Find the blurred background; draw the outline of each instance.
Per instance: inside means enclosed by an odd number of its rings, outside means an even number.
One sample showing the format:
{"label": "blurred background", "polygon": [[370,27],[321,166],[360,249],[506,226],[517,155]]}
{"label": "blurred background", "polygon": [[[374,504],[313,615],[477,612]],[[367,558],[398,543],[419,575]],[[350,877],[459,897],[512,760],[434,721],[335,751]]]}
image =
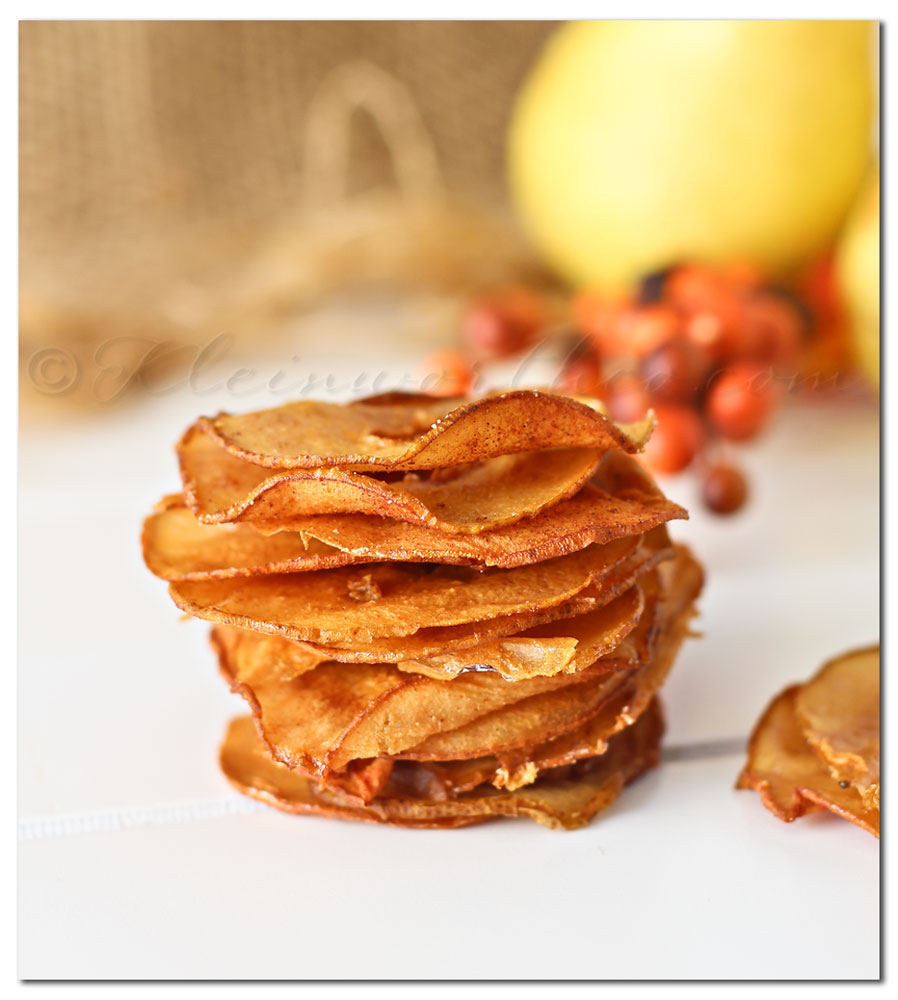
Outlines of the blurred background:
{"label": "blurred background", "polygon": [[[878,32],[872,22],[43,22],[22,22],[20,37],[20,392],[23,421],[102,420],[147,398],[189,389],[198,368],[235,374],[262,361],[298,394],[322,392],[349,356],[368,367],[351,392],[373,392],[371,365],[382,359],[392,383],[441,393],[538,382],[602,398],[617,419],[630,420],[651,404],[663,419],[648,459],[662,475],[697,469],[711,509],[739,508],[746,493],[737,448],[762,432],[788,399],[812,393],[834,400],[878,391],[879,297],[879,199],[877,155]],[[270,406],[271,386],[254,394],[246,375],[231,392],[233,409]]]}

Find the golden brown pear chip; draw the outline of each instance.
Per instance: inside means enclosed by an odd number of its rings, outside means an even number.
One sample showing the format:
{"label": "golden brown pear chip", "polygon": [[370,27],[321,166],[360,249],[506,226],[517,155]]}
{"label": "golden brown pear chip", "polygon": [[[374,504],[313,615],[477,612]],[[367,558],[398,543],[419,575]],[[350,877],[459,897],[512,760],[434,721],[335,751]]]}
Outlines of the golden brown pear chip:
{"label": "golden brown pear chip", "polygon": [[259,720],[262,735],[273,756],[284,763],[318,775],[345,768],[351,760],[395,755],[431,734],[458,727],[490,711],[542,692],[585,681],[595,674],[588,669],[574,676],[539,677],[510,684],[497,674],[473,673],[448,682],[403,673],[389,665],[324,663],[294,676],[279,674],[251,636],[234,629],[214,629],[212,638],[222,672],[233,688],[245,697]]}
{"label": "golden brown pear chip", "polygon": [[613,568],[596,583],[587,587],[571,599],[533,611],[496,617],[454,626],[422,628],[408,636],[380,638],[367,641],[355,640],[328,644],[293,640],[284,642],[281,660],[295,660],[295,672],[302,672],[310,661],[334,660],[344,662],[386,663],[415,660],[481,645],[544,623],[555,622],[591,612],[620,596],[663,560],[671,558],[675,552],[663,526],[645,536],[634,554]]}
{"label": "golden brown pear chip", "polygon": [[419,395],[390,403],[362,400],[347,406],[306,400],[242,415],[221,414],[213,419],[201,418],[196,425],[225,449],[242,460],[272,469],[333,468],[386,471],[436,469],[515,453],[560,448],[618,449],[632,453],[642,449],[655,423],[652,412],[639,424],[621,428],[596,409],[570,397],[534,390],[520,390],[493,395],[458,405],[458,399],[443,401],[442,414],[438,401],[423,402]]}
{"label": "golden brown pear chip", "polygon": [[878,645],[846,654],[826,663],[814,678],[802,686],[795,696],[795,711],[805,738],[818,753],[836,781],[848,783],[857,791],[866,808],[879,809],[880,759],[880,658]]}
{"label": "golden brown pear chip", "polygon": [[[152,571],[167,580],[194,580],[319,569],[361,562],[388,561],[423,561],[508,568],[550,558],[626,535],[643,533],[668,520],[686,516],[684,509],[667,501],[633,459],[619,453],[607,452],[592,482],[573,497],[514,524],[472,535],[453,533],[383,517],[358,514],[338,515],[311,515],[277,523],[260,521],[249,524],[209,525],[197,522],[176,498],[168,498],[145,523],[143,538],[145,562]],[[616,492],[601,488],[606,481]],[[270,541],[258,534],[271,534]]]}
{"label": "golden brown pear chip", "polygon": [[446,681],[471,669],[493,670],[512,682],[534,676],[550,676],[559,672],[575,672],[616,649],[635,628],[643,615],[645,600],[643,589],[637,585],[606,605],[584,615],[540,626],[467,649],[457,650],[418,659],[397,662],[399,669]]}
{"label": "golden brown pear chip", "polygon": [[[274,758],[319,777],[346,768],[352,761],[389,755],[428,760],[463,759],[539,744],[569,731],[604,707],[602,740],[638,717],[664,678],[688,626],[691,602],[701,580],[690,572],[689,554],[681,550],[679,559],[685,570],[677,578],[691,581],[688,588],[666,596],[663,638],[644,666],[634,674],[608,672],[601,661],[575,675],[559,675],[509,683],[496,674],[470,673],[447,682],[402,673],[391,666],[325,663],[300,673],[283,668],[273,646],[290,644],[268,638],[260,648],[259,637],[233,629],[214,629],[213,640],[224,676],[251,706],[264,740]],[[513,755],[491,765],[491,776],[502,766],[520,771],[529,759]],[[571,748],[552,748],[551,757]],[[590,739],[600,738],[593,729]]]}
{"label": "golden brown pear chip", "polygon": [[218,580],[177,582],[170,586],[171,597],[182,610],[198,618],[310,642],[335,645],[349,641],[368,642],[376,638],[408,636],[422,628],[447,627],[550,608],[572,598],[601,579],[636,550],[640,539],[631,536],[537,564],[512,569],[479,571],[463,567],[422,564],[377,564],[301,573]]}
{"label": "golden brown pear chip", "polygon": [[451,478],[447,473],[430,476],[410,473],[393,482],[340,468],[291,469],[279,471],[264,469],[232,456],[198,428],[191,428],[179,444],[178,451],[185,501],[200,522],[211,524],[242,520],[261,524],[269,532],[297,517],[298,511],[304,515],[359,514],[400,520],[438,528],[448,532],[473,534],[514,523],[573,495],[592,477],[603,455],[595,449],[575,449],[502,456],[452,470]]}
{"label": "golden brown pear chip", "polygon": [[156,576],[169,581],[203,580],[334,568],[354,564],[360,561],[351,554],[310,538],[306,542],[301,536],[288,532],[268,537],[243,524],[206,525],[199,522],[185,506],[171,505],[154,513],[145,520],[142,538],[144,562]]}
{"label": "golden brown pear chip", "polygon": [[806,741],[795,714],[795,700],[800,688],[796,685],[787,689],[774,699],[762,716],[750,738],[747,762],[737,781],[736,788],[753,789],[759,792],[764,805],[781,820],[790,822],[803,815],[823,807],[879,836],[879,811],[865,807],[857,791],[850,787],[843,788],[829,772],[814,750]]}
{"label": "golden brown pear chip", "polygon": [[646,712],[641,720],[617,737],[603,756],[576,765],[563,776],[547,779],[519,791],[479,790],[457,798],[440,801],[423,801],[419,799],[379,797],[366,806],[357,804],[351,797],[318,788],[313,781],[272,761],[258,740],[250,718],[243,718],[232,721],[220,753],[220,763],[227,778],[239,791],[290,813],[310,813],[412,827],[452,827],[500,816],[530,818],[553,829],[575,829],[584,825],[616,799],[624,785],[657,763],[663,724],[659,711]]}
{"label": "golden brown pear chip", "polygon": [[[602,756],[613,742],[615,735],[633,723],[621,721],[619,715],[621,695],[607,701],[598,714],[567,733],[545,742],[500,756],[438,762],[425,762],[403,759],[395,760],[388,779],[375,794],[389,795],[401,787],[404,797],[443,799],[455,797],[487,783],[512,791],[541,780],[560,774],[559,770],[584,759]],[[346,791],[346,785],[337,774],[328,777],[327,785]],[[651,698],[646,705],[645,712],[660,712],[657,698]],[[367,803],[377,795],[372,795],[362,801]]]}
{"label": "golden brown pear chip", "polygon": [[[510,568],[552,558],[624,536],[643,533],[671,519],[687,516],[682,508],[666,500],[631,457],[609,451],[592,481],[573,497],[514,524],[476,534],[454,534],[418,524],[362,514],[306,516],[283,522],[283,530],[272,531],[268,522],[209,525],[198,522],[177,498],[167,498],[145,522],[143,536],[144,560],[154,574],[172,582],[315,570],[366,562],[389,561],[428,562]],[[615,486],[615,494],[600,487],[605,481]]]}
{"label": "golden brown pear chip", "polygon": [[[610,714],[603,717],[613,726],[604,738],[638,717],[666,678],[688,629],[693,612],[690,604],[701,588],[701,571],[686,550],[680,549],[679,558],[683,569],[678,578],[678,591],[668,597],[659,628],[660,634],[647,662],[634,672],[618,671],[610,674],[601,672],[601,661],[573,678],[589,680],[586,684],[541,693],[486,714],[459,728],[434,734],[398,756],[408,759],[444,761],[469,759],[486,755],[502,756],[519,770],[527,764],[529,757],[509,756],[507,752],[534,746],[567,733],[607,708]],[[336,757],[335,766],[344,762]]]}

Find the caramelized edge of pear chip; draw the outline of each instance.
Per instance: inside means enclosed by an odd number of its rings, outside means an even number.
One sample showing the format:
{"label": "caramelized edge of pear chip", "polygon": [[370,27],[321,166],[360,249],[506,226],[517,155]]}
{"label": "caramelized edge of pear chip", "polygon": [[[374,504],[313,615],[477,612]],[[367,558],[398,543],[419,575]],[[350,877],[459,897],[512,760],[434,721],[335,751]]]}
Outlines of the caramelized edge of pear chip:
{"label": "caramelized edge of pear chip", "polygon": [[[591,683],[537,694],[486,714],[459,728],[429,736],[418,744],[396,756],[405,759],[437,761],[462,760],[488,755],[520,757],[512,752],[565,735],[607,708],[615,719],[613,725],[617,727],[628,725],[639,716],[669,673],[681,644],[689,631],[689,623],[694,613],[692,602],[700,591],[702,580],[700,569],[685,548],[681,548],[678,558],[683,569],[677,592],[670,595],[659,620],[655,624],[650,653],[645,663],[634,671],[619,671],[609,674],[601,671],[601,660],[576,677],[582,677]],[[334,757],[332,766],[344,766],[346,761],[341,757]],[[516,766],[526,764],[518,759]]]}
{"label": "caramelized edge of pear chip", "polygon": [[593,475],[602,459],[602,453],[594,449],[571,449],[502,456],[448,470],[429,477],[410,472],[395,482],[340,468],[267,470],[238,459],[221,449],[199,429],[191,427],[177,448],[185,501],[199,521],[208,524],[247,520],[269,533],[289,524],[298,515],[358,514],[396,519],[440,529],[449,533],[474,534],[515,523],[575,494]]}
{"label": "caramelized edge of pear chip", "polygon": [[669,520],[687,516],[683,509],[667,500],[642,472],[637,461],[621,453],[607,452],[591,481],[571,497],[507,526],[489,529],[477,534],[461,534],[378,515],[354,514],[313,514],[280,522],[232,522],[210,525],[197,520],[178,496],[167,497],[145,521],[142,538],[144,561],[153,574],[172,582],[308,571],[377,561],[428,562],[498,568],[512,568],[550,559],[628,535],[641,534]]}
{"label": "caramelized edge of pear chip", "polygon": [[[244,631],[280,636],[288,640],[297,657],[304,662],[310,655],[322,661],[331,659],[342,662],[392,663],[417,659],[468,648],[514,634],[541,624],[565,619],[589,612],[613,600],[635,584],[640,577],[674,555],[674,550],[662,525],[644,538],[634,554],[614,567],[599,580],[578,591],[574,596],[535,610],[488,618],[459,625],[423,627],[408,635],[323,642],[299,638],[277,626],[258,622],[246,624],[247,619],[230,620],[225,616],[210,615],[207,619],[216,624],[234,625]],[[176,605],[180,601],[173,595]]]}
{"label": "caramelized edge of pear chip", "polygon": [[[446,628],[502,617],[539,612],[572,599],[588,587],[597,585],[641,545],[640,537],[627,537],[547,561],[517,568],[479,571],[463,567],[422,564],[373,564],[363,568],[349,567],[306,573],[272,575],[171,583],[169,592],[175,604],[193,617],[306,642],[338,646],[351,642],[369,643],[378,638],[406,637],[424,628]],[[358,584],[364,575],[371,600],[361,600]]]}
{"label": "caramelized edge of pear chip", "polygon": [[631,453],[642,450],[655,424],[652,411],[638,424],[620,427],[597,409],[567,396],[534,390],[519,390],[487,396],[458,405],[453,399],[441,415],[439,401],[429,406],[416,395],[406,402],[369,404],[362,400],[349,406],[307,401],[241,415],[220,414],[214,418],[200,418],[196,425],[227,452],[256,465],[274,469],[343,468],[358,470],[418,470],[440,468],[514,453],[559,448],[619,449]]}
{"label": "caramelized edge of pear chip", "polygon": [[440,680],[448,680],[473,669],[493,671],[510,681],[563,672],[574,673],[615,650],[635,629],[643,617],[646,601],[643,586],[638,582],[619,597],[583,615],[544,625],[469,648],[398,662],[399,670],[416,673]]}

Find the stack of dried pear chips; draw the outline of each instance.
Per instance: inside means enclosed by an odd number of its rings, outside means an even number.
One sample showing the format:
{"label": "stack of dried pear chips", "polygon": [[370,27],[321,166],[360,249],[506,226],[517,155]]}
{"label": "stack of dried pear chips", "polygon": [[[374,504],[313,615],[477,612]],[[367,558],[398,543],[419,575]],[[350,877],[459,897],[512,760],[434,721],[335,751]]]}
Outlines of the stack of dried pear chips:
{"label": "stack of dried pear chips", "polygon": [[790,686],[770,702],[751,735],[746,764],[737,781],[737,787],[758,790],[765,806],[779,818],[787,822],[822,808],[850,821],[878,837],[880,822],[880,650],[875,646],[850,652],[829,661],[805,684]]}
{"label": "stack of dried pear chips", "polygon": [[685,548],[671,544],[665,525],[686,512],[665,498],[635,458],[651,431],[652,421],[620,427],[587,402],[528,389],[471,401],[392,393],[342,405],[305,401],[251,414],[199,419],[178,444],[183,491],[164,500],[144,525],[144,555],[151,572],[170,582],[171,597],[182,611],[213,623],[212,640],[225,680],[248,701],[252,714],[231,723],[221,751],[221,767],[236,788],[281,809],[417,827],[457,827],[499,816],[527,816],[556,829],[582,826],[617,797],[624,784],[657,763],[663,723],[655,696],[685,636],[702,581],[701,569]]}

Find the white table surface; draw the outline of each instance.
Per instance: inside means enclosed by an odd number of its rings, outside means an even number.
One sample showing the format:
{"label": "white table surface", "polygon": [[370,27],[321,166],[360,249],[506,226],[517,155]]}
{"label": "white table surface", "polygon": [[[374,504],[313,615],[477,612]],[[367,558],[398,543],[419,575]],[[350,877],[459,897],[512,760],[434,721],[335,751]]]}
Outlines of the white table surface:
{"label": "white table surface", "polygon": [[[155,500],[178,484],[171,445],[197,413],[256,408],[280,401],[261,391],[238,399],[224,390],[202,394],[184,389],[81,419],[65,414],[23,425],[20,441],[19,810],[20,978],[876,978],[879,967],[879,850],[869,833],[825,815],[783,825],[763,809],[755,793],[733,791],[747,733],[771,695],[842,650],[877,641],[879,624],[878,425],[874,407],[851,401],[792,405],[762,440],[744,452],[755,495],[747,513],[728,522],[702,513],[686,476],[663,485],[694,514],[672,532],[694,548],[709,572],[699,625],[706,637],[687,644],[664,691],[669,761],[625,791],[616,805],[581,832],[555,834],[527,821],[497,822],[455,831],[410,831],[283,815],[233,793],[216,766],[217,747],[228,718],[244,709],[218,678],[202,622],[181,622],[164,586],[142,567],[138,539],[141,519]],[[381,356],[368,364],[399,373],[403,362]]]}

